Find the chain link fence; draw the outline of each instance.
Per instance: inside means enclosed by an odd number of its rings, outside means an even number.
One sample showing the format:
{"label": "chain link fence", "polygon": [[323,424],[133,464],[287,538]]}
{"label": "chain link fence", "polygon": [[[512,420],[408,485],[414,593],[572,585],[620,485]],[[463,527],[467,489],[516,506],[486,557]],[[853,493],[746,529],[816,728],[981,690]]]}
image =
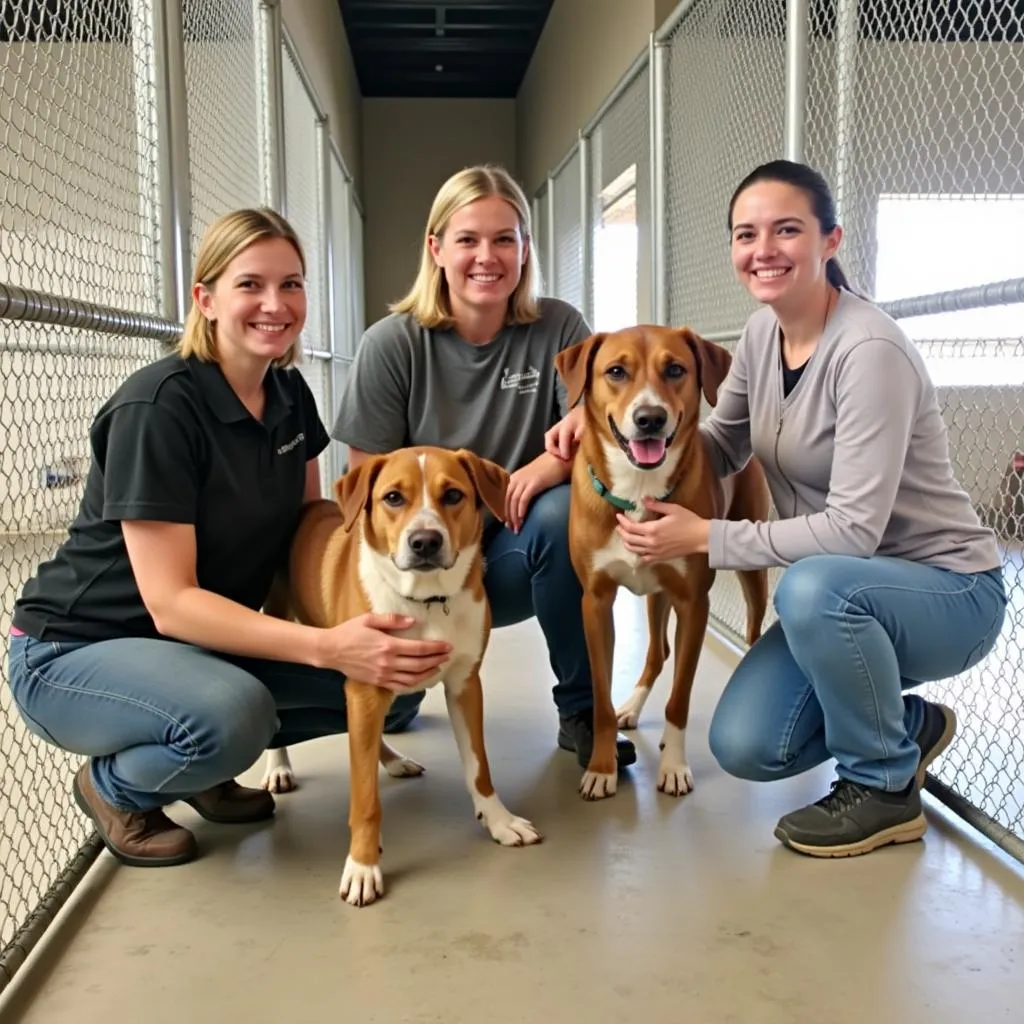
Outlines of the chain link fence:
{"label": "chain link fence", "polygon": [[550,227],[553,243],[553,264],[550,269],[549,287],[552,294],[574,305],[586,314],[584,270],[584,229],[582,221],[583,188],[580,147],[577,145],[562,165],[552,174],[549,184],[553,198],[553,217]]}
{"label": "chain link fence", "polygon": [[[269,201],[293,219],[308,254],[310,313],[302,368],[329,424],[333,385],[362,325],[361,215],[350,175],[329,137],[327,121],[297,64],[275,3],[246,0],[85,0],[72,4],[11,0],[0,4],[0,483],[0,759],[7,769],[0,793],[0,992],[7,986],[102,845],[73,803],[68,786],[80,760],[38,740],[24,728],[5,683],[12,604],[39,562],[53,555],[76,512],[89,462],[88,430],[96,409],[130,373],[166,353],[177,337],[190,279],[190,257],[209,222],[230,209]],[[325,456],[326,482],[341,466],[336,444]]]}
{"label": "chain link fence", "polygon": [[[1024,693],[1019,677],[1024,658],[1024,250],[1015,241],[1024,222],[1024,9],[1019,4],[984,4],[962,0],[683,0],[548,182],[555,190],[549,219],[554,226],[555,292],[573,302],[616,286],[622,307],[630,306],[630,276],[641,282],[638,312],[647,302],[656,322],[688,325],[731,349],[755,305],[736,281],[728,258],[727,207],[733,189],[756,164],[785,155],[817,166],[832,184],[845,234],[840,260],[854,284],[900,321],[922,351],[939,392],[957,475],[1002,546],[1011,609],[995,650],[980,667],[921,691],[954,706],[962,725],[954,743],[933,766],[927,789],[1018,859],[1024,860]],[[607,153],[637,154],[636,258],[617,286],[603,275],[599,234],[608,191]],[[746,609],[734,573],[722,572],[711,595],[714,626],[742,648]],[[587,195],[578,196],[573,162],[590,141]],[[650,131],[643,133],[638,74],[650,80]],[[579,251],[580,216],[593,239],[592,259]],[[642,162],[651,168],[650,203],[641,201]],[[615,117],[628,95],[636,96],[628,116]],[[645,286],[645,238],[650,240],[651,263]],[[773,590],[782,570],[768,573]]]}

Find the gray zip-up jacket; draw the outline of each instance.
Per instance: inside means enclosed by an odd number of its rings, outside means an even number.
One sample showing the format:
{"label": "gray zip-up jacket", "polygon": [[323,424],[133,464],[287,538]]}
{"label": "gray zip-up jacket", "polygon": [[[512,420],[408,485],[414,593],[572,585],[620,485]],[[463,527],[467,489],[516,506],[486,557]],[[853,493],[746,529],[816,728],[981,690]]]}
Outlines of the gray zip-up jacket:
{"label": "gray zip-up jacket", "polygon": [[991,570],[1002,564],[993,531],[983,525],[951,469],[947,433],[934,388],[921,355],[893,320],[871,303],[843,290],[818,346],[789,396],[783,397],[781,348],[778,323],[771,309],[764,306],[750,317],[739,341],[730,372],[715,407],[700,428],[719,477],[739,470],[754,453],[763,465],[779,519],[761,522],[711,521],[708,556],[712,567],[733,569],[785,566],[810,555],[893,556],[966,573]]}

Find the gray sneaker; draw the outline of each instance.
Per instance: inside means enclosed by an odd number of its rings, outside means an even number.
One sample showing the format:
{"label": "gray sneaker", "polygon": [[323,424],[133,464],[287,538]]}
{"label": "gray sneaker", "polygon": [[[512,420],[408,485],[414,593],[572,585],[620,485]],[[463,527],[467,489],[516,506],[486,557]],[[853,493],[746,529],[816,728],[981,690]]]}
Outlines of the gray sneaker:
{"label": "gray sneaker", "polygon": [[845,779],[834,782],[828,795],[815,803],[786,815],[777,824],[774,834],[785,846],[798,852],[817,857],[844,857],[865,854],[885,845],[915,841],[925,834],[927,823],[922,810],[919,788],[914,778],[903,792],[889,792],[861,785]]}
{"label": "gray sneaker", "polygon": [[950,744],[956,731],[957,725],[956,715],[952,709],[936,702],[924,701],[925,713],[923,723],[914,739],[921,751],[920,762],[916,775],[918,787],[923,787],[927,768]]}

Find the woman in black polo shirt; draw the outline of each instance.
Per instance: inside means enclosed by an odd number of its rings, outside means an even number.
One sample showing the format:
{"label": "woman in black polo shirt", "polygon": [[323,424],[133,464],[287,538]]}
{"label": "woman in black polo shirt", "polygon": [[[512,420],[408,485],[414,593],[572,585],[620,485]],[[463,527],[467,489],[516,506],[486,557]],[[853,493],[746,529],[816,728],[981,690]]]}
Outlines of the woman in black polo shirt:
{"label": "woman in black polo shirt", "polygon": [[[315,629],[260,614],[275,567],[283,561],[303,503],[322,496],[317,456],[330,443],[307,384],[292,368],[306,316],[303,249],[289,224],[269,210],[239,210],[210,225],[197,257],[191,308],[177,352],[133,373],[100,409],[91,427],[92,462],[78,516],[54,558],[41,565],[15,605],[9,660],[11,693],[29,729],[48,742],[89,758],[73,779],[73,794],[113,854],[128,864],[152,867],[182,863],[197,855],[193,834],[167,818],[161,807],[186,799],[206,819],[219,822],[254,822],[274,813],[271,794],[232,781],[267,749],[346,730],[343,676],[359,674],[397,691],[429,674],[446,656],[447,646],[400,639],[386,632],[412,623],[390,616],[363,616],[330,630]],[[399,695],[392,708],[390,727],[412,719],[423,696]]]}

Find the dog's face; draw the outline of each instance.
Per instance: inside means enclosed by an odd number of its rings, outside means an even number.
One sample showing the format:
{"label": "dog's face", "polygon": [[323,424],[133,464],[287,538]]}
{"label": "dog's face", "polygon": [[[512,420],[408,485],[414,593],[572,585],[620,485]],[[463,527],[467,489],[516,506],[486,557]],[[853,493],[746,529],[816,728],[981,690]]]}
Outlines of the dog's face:
{"label": "dog's face", "polygon": [[705,341],[689,330],[644,325],[606,334],[597,334],[557,355],[556,366],[566,383],[570,406],[585,396],[591,422],[604,437],[618,447],[633,466],[642,469],[660,468],[682,429],[698,421],[702,392],[712,406],[717,402],[717,390],[727,373],[732,358],[724,348]]}
{"label": "dog's face", "polygon": [[437,448],[410,448],[370,458],[338,480],[336,494],[347,531],[363,516],[365,541],[406,578],[400,590],[411,597],[424,587],[438,594],[452,593],[460,587],[481,538],[484,505],[502,519],[509,476],[503,468],[464,450],[454,451]]}

